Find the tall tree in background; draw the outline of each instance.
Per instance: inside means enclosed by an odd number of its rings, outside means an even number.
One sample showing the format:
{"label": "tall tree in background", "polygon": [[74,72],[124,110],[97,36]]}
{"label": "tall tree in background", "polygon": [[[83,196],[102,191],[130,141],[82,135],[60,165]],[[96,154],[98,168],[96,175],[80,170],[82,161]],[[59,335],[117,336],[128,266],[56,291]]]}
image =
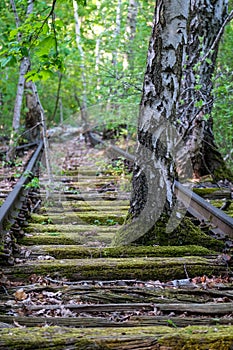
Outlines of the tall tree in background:
{"label": "tall tree in background", "polygon": [[177,106],[178,128],[183,137],[181,142],[185,142],[179,152],[179,171],[185,175],[187,154],[189,153],[192,162],[193,174],[196,178],[209,174],[215,174],[220,168],[225,169],[224,162],[222,157],[218,150],[214,140],[213,127],[213,119],[211,115],[213,104],[213,97],[212,93],[213,87],[213,77],[215,69],[219,43],[223,33],[225,25],[229,22],[232,17],[232,13],[227,14],[227,8],[228,0],[191,0],[190,24],[186,58],[185,58],[181,93],[181,97]]}
{"label": "tall tree in background", "polygon": [[[7,161],[12,161],[14,157],[14,139],[15,135],[19,132],[21,111],[24,93],[25,83],[26,79],[26,75],[30,68],[30,60],[28,55],[26,55],[21,59],[19,71],[19,76],[18,80],[16,97],[14,107],[13,119],[12,124],[12,130],[9,148],[6,158]],[[17,30],[20,26],[20,21],[14,0],[10,0],[11,6],[14,14],[16,26]],[[28,5],[26,13],[26,16],[28,16],[32,13],[33,9],[33,0],[28,0]],[[18,32],[18,42],[22,41],[22,36],[20,32]]]}
{"label": "tall tree in background", "polygon": [[76,42],[80,57],[80,68],[82,85],[81,103],[79,98],[76,94],[76,98],[80,106],[82,120],[84,124],[84,130],[88,128],[87,117],[87,86],[86,77],[85,56],[83,48],[81,42],[80,26],[80,22],[78,12],[78,4],[76,0],[73,0],[74,19],[75,21],[75,34]]}
{"label": "tall tree in background", "polygon": [[[52,175],[49,154],[48,139],[47,141],[46,128],[45,115],[44,110],[40,101],[37,89],[35,83],[31,81],[26,82],[26,75],[30,69],[31,61],[30,62],[29,50],[25,49],[27,54],[21,60],[19,73],[19,77],[17,89],[17,94],[15,104],[13,119],[13,131],[8,152],[7,153],[7,160],[12,161],[14,157],[14,146],[13,141],[14,133],[19,132],[22,103],[26,85],[28,89],[26,93],[26,104],[28,108],[26,119],[26,126],[30,126],[32,134],[31,135],[31,141],[33,135],[37,140],[40,135],[36,130],[37,126],[41,125],[41,129],[44,145],[45,156],[47,171],[50,185],[52,182]],[[20,22],[17,10],[15,4],[14,0],[11,0],[11,4],[15,19],[17,29],[19,29]],[[28,0],[27,5],[26,18],[32,14],[33,10],[34,0]],[[52,6],[48,16],[46,20],[53,14],[55,6],[56,0],[53,0]],[[20,44],[21,38],[21,34],[19,30],[18,34],[18,41]],[[45,23],[45,20],[41,25],[39,32],[41,31]]]}
{"label": "tall tree in background", "polygon": [[176,176],[174,157],[174,149],[176,141],[176,133],[173,126],[176,119],[176,106],[180,91],[182,71],[182,64],[184,57],[187,40],[187,28],[189,20],[189,9],[190,5],[188,1],[166,0],[157,0],[156,5],[153,29],[148,51],[146,72],[144,78],[143,93],[141,102],[138,129],[138,140],[133,175],[133,187],[129,213],[131,221],[116,235],[114,244],[128,244],[136,241],[150,231],[155,230],[162,220],[164,224],[168,222],[175,204],[174,184]]}
{"label": "tall tree in background", "polygon": [[134,69],[134,42],[136,31],[137,14],[138,10],[138,4],[137,0],[129,0],[128,10],[126,28],[126,37],[128,41],[128,43],[126,43],[127,47],[127,62],[129,66],[131,73],[133,73]]}

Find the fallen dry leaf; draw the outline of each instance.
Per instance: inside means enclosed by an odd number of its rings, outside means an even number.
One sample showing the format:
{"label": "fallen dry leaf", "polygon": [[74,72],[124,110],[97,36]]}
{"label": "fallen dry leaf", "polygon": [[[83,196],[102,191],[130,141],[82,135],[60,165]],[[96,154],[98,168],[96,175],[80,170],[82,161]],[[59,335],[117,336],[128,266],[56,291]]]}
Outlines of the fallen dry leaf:
{"label": "fallen dry leaf", "polygon": [[27,299],[27,294],[25,293],[23,288],[21,288],[17,290],[14,294],[14,296],[17,301],[21,301]]}

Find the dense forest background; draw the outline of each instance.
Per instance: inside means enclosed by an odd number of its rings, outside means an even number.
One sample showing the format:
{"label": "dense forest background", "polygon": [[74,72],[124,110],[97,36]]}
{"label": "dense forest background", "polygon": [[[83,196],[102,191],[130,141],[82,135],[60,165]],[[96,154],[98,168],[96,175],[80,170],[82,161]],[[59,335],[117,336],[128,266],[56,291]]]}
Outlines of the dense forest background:
{"label": "dense forest background", "polygon": [[[0,88],[0,135],[10,134],[19,72],[20,59],[30,55],[31,67],[26,77],[36,83],[40,98],[46,114],[47,122],[49,127],[65,123],[75,126],[82,125],[82,112],[85,108],[87,120],[92,121],[92,125],[99,125],[111,128],[117,124],[127,125],[125,132],[135,133],[137,124],[138,108],[142,93],[142,86],[145,69],[149,38],[151,33],[155,2],[150,0],[128,1],[123,0],[105,1],[92,0],[84,1],[43,1],[35,2],[33,13],[26,16],[27,0],[15,1],[20,21],[20,26],[16,26],[15,15],[12,10],[12,1],[2,1],[0,5],[0,24],[1,28],[0,43],[0,57],[1,71]],[[217,66],[214,79],[214,105],[213,114],[215,138],[222,154],[232,164],[233,128],[232,122],[233,88],[233,62],[232,58],[233,40],[233,22],[227,25],[220,47]],[[25,99],[21,115],[22,132],[24,127],[27,108]],[[230,11],[233,7],[233,1],[229,1]]]}

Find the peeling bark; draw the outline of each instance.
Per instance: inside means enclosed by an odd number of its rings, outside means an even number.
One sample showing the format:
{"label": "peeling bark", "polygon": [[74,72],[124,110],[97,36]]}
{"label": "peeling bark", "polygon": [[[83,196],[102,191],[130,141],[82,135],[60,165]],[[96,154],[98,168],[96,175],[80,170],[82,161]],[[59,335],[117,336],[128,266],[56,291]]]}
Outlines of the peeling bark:
{"label": "peeling bark", "polygon": [[213,128],[213,121],[211,114],[213,103],[213,99],[212,92],[213,84],[212,80],[216,63],[219,41],[223,33],[224,23],[227,17],[227,0],[191,0],[190,26],[188,38],[187,55],[184,66],[181,96],[178,106],[178,114],[179,122],[178,127],[186,147],[180,148],[179,155],[179,171],[185,175],[185,164],[187,157],[191,157],[193,172],[194,177],[198,178],[203,175],[212,174],[216,168],[223,166],[224,162],[220,154],[214,141]]}
{"label": "peeling bark", "polygon": [[151,230],[158,222],[161,217],[170,217],[176,201],[174,190],[174,182],[176,177],[175,160],[175,146],[177,135],[173,125],[176,118],[176,105],[180,90],[183,58],[187,41],[187,28],[189,16],[189,3],[172,0],[167,1],[159,0],[156,5],[153,29],[148,51],[146,72],[144,78],[143,94],[140,106],[140,113],[138,127],[138,138],[135,163],[133,174],[133,188],[129,213],[132,221],[125,229],[126,233],[124,238],[117,236],[114,244],[128,244],[135,241]]}

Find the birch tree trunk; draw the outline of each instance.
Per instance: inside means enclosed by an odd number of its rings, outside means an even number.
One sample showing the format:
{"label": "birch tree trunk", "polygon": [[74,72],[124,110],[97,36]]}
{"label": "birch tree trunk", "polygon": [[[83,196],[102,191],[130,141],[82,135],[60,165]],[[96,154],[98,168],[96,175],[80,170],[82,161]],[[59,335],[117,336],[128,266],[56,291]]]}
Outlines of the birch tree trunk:
{"label": "birch tree trunk", "polygon": [[81,44],[80,25],[79,17],[78,12],[78,4],[76,0],[73,0],[73,6],[75,25],[76,43],[79,51],[81,64],[80,65],[81,74],[82,86],[82,96],[81,111],[81,115],[84,125],[84,130],[88,130],[87,111],[87,96],[86,91],[87,87],[85,71],[85,55]]}
{"label": "birch tree trunk", "polygon": [[[14,115],[13,120],[13,132],[18,131],[20,124],[20,115],[21,109],[25,86],[27,83],[27,87],[29,90],[26,95],[26,100],[29,110],[26,123],[28,122],[31,128],[31,132],[35,133],[36,138],[39,138],[40,135],[37,126],[42,125],[42,134],[44,145],[45,158],[47,169],[49,181],[49,188],[53,182],[52,173],[49,154],[49,149],[46,130],[45,114],[39,98],[36,86],[34,82],[26,82],[25,76],[30,67],[30,56],[23,58],[21,62],[20,69],[20,73],[17,92]],[[20,24],[19,19],[15,5],[14,0],[11,0],[12,7],[15,17],[16,25],[18,29]],[[27,0],[28,7],[27,5],[26,17],[32,13],[33,9],[34,0]],[[7,160],[9,157],[10,161],[14,155],[14,149],[13,144],[10,144],[9,150],[7,154]],[[21,41],[21,35],[19,32],[18,36],[18,40]],[[47,191],[47,198],[49,195]]]}
{"label": "birch tree trunk", "polygon": [[129,68],[132,73],[134,69],[134,52],[133,50],[134,40],[136,32],[136,25],[138,8],[138,4],[137,0],[129,0],[128,11],[127,19],[126,32],[126,37],[128,41],[127,48],[127,59]]}
{"label": "birch tree trunk", "polygon": [[17,87],[16,99],[15,100],[13,117],[13,121],[12,125],[13,131],[16,135],[18,133],[20,126],[20,121],[21,111],[24,93],[25,83],[25,76],[28,71],[29,71],[30,65],[30,61],[28,57],[25,57],[21,60],[19,72],[19,77]]}
{"label": "birch tree trunk", "polygon": [[157,0],[156,5],[153,29],[148,51],[146,72],[144,78],[143,92],[140,109],[138,128],[138,140],[132,182],[133,186],[129,214],[131,221],[116,235],[114,245],[127,244],[138,241],[143,242],[144,237],[147,233],[154,232],[161,222],[165,225],[171,215],[175,203],[174,184],[176,174],[174,158],[174,146],[176,142],[176,133],[173,124],[176,118],[176,106],[181,84],[182,64],[184,57],[187,40],[187,28],[189,17],[189,2],[173,0]]}
{"label": "birch tree trunk", "polygon": [[227,15],[227,6],[228,0],[191,0],[190,26],[188,38],[187,55],[184,66],[181,96],[178,106],[179,131],[183,136],[183,140],[186,146],[180,149],[179,172],[184,173],[185,164],[188,152],[191,158],[193,170],[193,176],[197,178],[204,175],[214,173],[216,169],[224,165],[224,161],[218,151],[214,141],[213,128],[213,121],[211,114],[213,103],[212,88],[213,90],[213,75],[216,63],[219,41],[223,33],[223,29],[226,23]]}
{"label": "birch tree trunk", "polygon": [[[24,91],[25,80],[25,76],[28,71],[30,68],[30,61],[29,57],[23,57],[20,64],[18,84],[17,85],[17,89],[15,102],[14,107],[12,127],[12,132],[11,134],[9,148],[6,156],[6,160],[11,162],[14,158],[15,153],[14,148],[14,141],[15,135],[17,135],[19,131],[20,125],[20,118],[23,99]],[[14,0],[11,0],[10,2],[14,14],[16,26],[16,28],[19,28],[20,24],[20,22],[16,8]],[[27,13],[27,16],[32,12],[33,8],[33,2],[32,0],[28,0],[28,5],[26,15]],[[21,41],[21,34],[19,31],[18,36],[18,41]]]}
{"label": "birch tree trunk", "polygon": [[116,42],[117,37],[120,35],[121,17],[121,8],[122,0],[118,0],[116,11],[116,16],[115,29],[113,35],[113,41],[114,39],[116,49],[113,51],[112,56],[112,62],[115,69],[116,74],[117,72],[117,67],[116,69],[117,63],[117,58],[118,52]]}

